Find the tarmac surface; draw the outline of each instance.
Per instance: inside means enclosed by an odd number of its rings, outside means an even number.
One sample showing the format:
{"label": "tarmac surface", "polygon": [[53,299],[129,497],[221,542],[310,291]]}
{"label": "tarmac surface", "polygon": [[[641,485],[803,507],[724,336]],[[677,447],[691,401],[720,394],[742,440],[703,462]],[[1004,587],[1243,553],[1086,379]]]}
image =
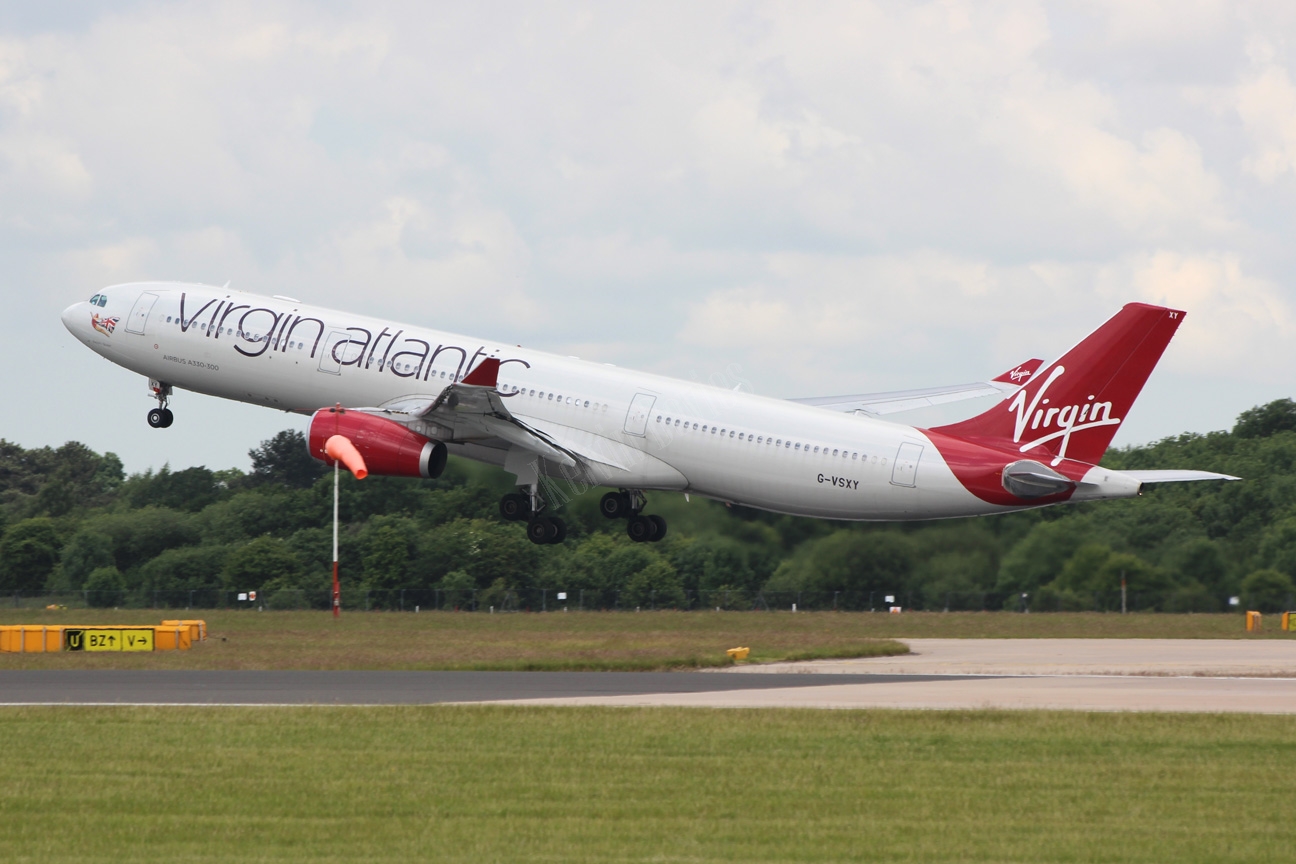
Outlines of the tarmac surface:
{"label": "tarmac surface", "polygon": [[[264,671],[0,670],[0,704],[237,705],[385,705],[484,702],[546,698],[609,698],[633,696],[815,687],[820,679],[795,673],[754,676],[718,676],[692,672],[510,672],[422,671]],[[934,676],[846,675],[832,680],[852,684],[876,684],[896,680],[934,680]]]}
{"label": "tarmac surface", "polygon": [[742,666],[711,672],[482,672],[13,670],[0,672],[0,704],[231,705],[401,705],[461,703],[633,706],[973,709],[983,708],[1296,714],[1296,640],[1124,640],[1032,639],[940,640],[904,640],[915,653],[901,657]]}

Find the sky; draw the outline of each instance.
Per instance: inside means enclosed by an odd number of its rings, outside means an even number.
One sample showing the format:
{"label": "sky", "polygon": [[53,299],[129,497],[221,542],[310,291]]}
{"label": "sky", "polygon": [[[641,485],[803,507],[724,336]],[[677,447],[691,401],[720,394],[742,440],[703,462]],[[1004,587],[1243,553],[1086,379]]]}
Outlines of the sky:
{"label": "sky", "polygon": [[264,293],[780,397],[909,389],[989,378],[1030,357],[1054,358],[1131,300],[1175,306],[1188,315],[1116,439],[1118,445],[1226,428],[1248,407],[1293,395],[1296,318],[1296,4],[1277,2],[813,2],[495,3],[278,2],[41,4],[0,0],[0,295],[5,311],[0,437],[32,448],[74,440],[121,455],[128,471],[195,466],[249,468],[248,450],[284,428],[306,429],[306,418],[178,391],[170,430],[148,429],[146,381],[92,354],[61,327],[59,311],[113,283],[156,279],[204,282]]}

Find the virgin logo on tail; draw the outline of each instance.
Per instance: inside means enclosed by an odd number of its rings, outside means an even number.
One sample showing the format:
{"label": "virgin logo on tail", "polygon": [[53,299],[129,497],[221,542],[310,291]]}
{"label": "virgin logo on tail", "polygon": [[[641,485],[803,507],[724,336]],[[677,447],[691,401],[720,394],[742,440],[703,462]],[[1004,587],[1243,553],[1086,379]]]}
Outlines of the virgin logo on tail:
{"label": "virgin logo on tail", "polygon": [[[1059,365],[1053,368],[1027,405],[1027,390],[1020,390],[1008,405],[1008,410],[1016,412],[1013,442],[1020,445],[1020,452],[1024,453],[1061,438],[1061,444],[1051,464],[1055,466],[1065,459],[1071,436],[1075,432],[1098,427],[1118,425],[1123,421],[1118,417],[1111,417],[1112,401],[1093,401],[1096,396],[1090,395],[1086,403],[1052,407],[1046,395],[1051,385],[1065,373],[1065,367]],[[1043,433],[1023,443],[1022,438],[1028,431],[1032,434],[1039,432]]]}

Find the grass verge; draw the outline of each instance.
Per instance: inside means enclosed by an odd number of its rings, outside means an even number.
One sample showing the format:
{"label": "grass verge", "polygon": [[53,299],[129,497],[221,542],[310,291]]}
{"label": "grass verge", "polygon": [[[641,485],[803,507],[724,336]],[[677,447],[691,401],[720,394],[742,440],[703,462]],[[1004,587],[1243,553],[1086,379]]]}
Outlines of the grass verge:
{"label": "grass verge", "polygon": [[729,663],[724,650],[745,645],[753,650],[749,662],[885,656],[907,653],[904,638],[1296,638],[1273,626],[1259,634],[1246,634],[1241,615],[941,613],[872,614],[868,613],[713,612],[592,612],[529,614],[345,612],[337,622],[326,612],[207,611],[203,612],[87,610],[60,611],[0,609],[0,623],[149,623],[179,614],[193,614],[206,618],[213,639],[191,651],[142,654],[102,654],[0,655],[0,668],[83,668],[310,669],[627,670],[713,667]]}
{"label": "grass verge", "polygon": [[[0,669],[117,668],[156,669],[394,669],[570,671],[652,670],[728,666],[727,648],[751,647],[750,662],[847,657],[892,656],[909,652],[904,643],[868,635],[866,617],[856,614],[681,613],[677,612],[508,614],[454,613],[346,613],[336,622],[326,612],[283,612],[220,611],[205,613],[210,638],[187,652],[0,654]],[[58,612],[5,610],[0,623],[146,623],[170,614],[147,611]]]}
{"label": "grass verge", "polygon": [[1257,862],[1290,860],[1296,829],[1296,718],[1251,716],[977,712],[855,712],[439,706],[412,708],[17,708],[0,710],[0,736],[5,742],[4,783],[0,785],[0,860],[13,861],[685,861],[994,861]]}

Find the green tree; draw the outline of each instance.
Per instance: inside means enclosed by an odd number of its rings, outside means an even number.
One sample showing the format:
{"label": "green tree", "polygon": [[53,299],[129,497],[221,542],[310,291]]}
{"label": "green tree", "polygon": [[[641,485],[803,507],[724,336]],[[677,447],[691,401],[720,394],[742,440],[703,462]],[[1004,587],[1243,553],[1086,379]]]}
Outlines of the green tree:
{"label": "green tree", "polygon": [[1233,436],[1241,439],[1268,437],[1283,431],[1296,431],[1296,403],[1287,397],[1244,411],[1238,418],[1233,430]]}
{"label": "green tree", "polygon": [[106,608],[121,605],[125,598],[125,580],[115,566],[97,568],[89,574],[84,584],[84,589],[88,605],[98,608]]}
{"label": "green tree", "polygon": [[202,466],[189,468],[176,472],[171,471],[169,465],[165,465],[156,475],[148,474],[134,477],[130,483],[130,500],[135,507],[155,507],[197,512],[216,501],[220,492],[213,472]]}
{"label": "green tree", "polygon": [[408,587],[413,547],[412,538],[393,524],[380,524],[365,531],[362,537],[362,556],[366,586],[377,589],[390,589]]}
{"label": "green tree", "polygon": [[1278,612],[1288,610],[1293,601],[1293,579],[1286,574],[1270,568],[1253,571],[1242,582],[1242,599],[1246,609],[1264,612]]}
{"label": "green tree", "polygon": [[539,570],[540,547],[529,542],[517,526],[479,519],[460,519],[436,528],[422,535],[419,542],[413,587],[430,587],[452,570],[462,570],[471,574],[479,588],[486,588],[499,581],[508,590],[532,587]]}
{"label": "green tree", "polygon": [[60,545],[53,521],[43,517],[28,519],[18,522],[8,529],[0,541],[0,591],[34,594],[41,591],[52,574],[58,561]]}
{"label": "green tree", "polygon": [[1033,592],[1041,585],[1051,582],[1060,575],[1066,562],[1087,538],[1087,527],[1080,519],[1064,517],[1055,521],[1040,522],[1005,554],[1002,560],[996,585],[997,590],[1013,595]]}
{"label": "green tree", "polygon": [[685,595],[678,576],[675,570],[668,561],[658,556],[627,578],[622,589],[620,601],[621,608],[679,608],[685,606]]}
{"label": "green tree", "polygon": [[263,536],[233,550],[227,557],[222,575],[223,582],[228,589],[239,590],[270,590],[283,587],[298,588],[301,574],[300,564],[285,541],[279,537]]}
{"label": "green tree", "polygon": [[98,516],[84,523],[84,529],[108,536],[112,539],[114,560],[118,569],[124,573],[129,573],[167,549],[197,544],[201,539],[194,516],[174,510],[150,507],[142,509]]}
{"label": "green tree", "polygon": [[[225,546],[193,546],[166,550],[140,567],[140,588],[148,598],[156,593],[166,595],[160,598],[166,602],[177,603],[184,599],[181,595],[191,590],[209,592],[219,591],[223,586],[223,574],[230,549]],[[206,594],[203,599],[208,599],[211,594]]]}
{"label": "green tree", "polygon": [[306,439],[302,432],[290,429],[279,432],[272,438],[261,442],[260,446],[249,451],[253,469],[246,479],[249,485],[275,484],[297,489],[309,489],[330,470],[327,465],[311,456]]}
{"label": "green tree", "polygon": [[839,530],[834,533],[807,543],[790,559],[783,563],[766,586],[767,591],[812,591],[821,595],[844,594],[840,602],[858,607],[867,607],[870,592],[876,595],[875,602],[884,594],[904,595],[912,586],[911,577],[918,555],[913,539],[894,531]]}
{"label": "green tree", "polygon": [[114,566],[113,543],[110,537],[92,529],[83,529],[75,534],[63,548],[60,565],[60,569],[63,580],[69,589],[80,590],[89,574],[98,568]]}

